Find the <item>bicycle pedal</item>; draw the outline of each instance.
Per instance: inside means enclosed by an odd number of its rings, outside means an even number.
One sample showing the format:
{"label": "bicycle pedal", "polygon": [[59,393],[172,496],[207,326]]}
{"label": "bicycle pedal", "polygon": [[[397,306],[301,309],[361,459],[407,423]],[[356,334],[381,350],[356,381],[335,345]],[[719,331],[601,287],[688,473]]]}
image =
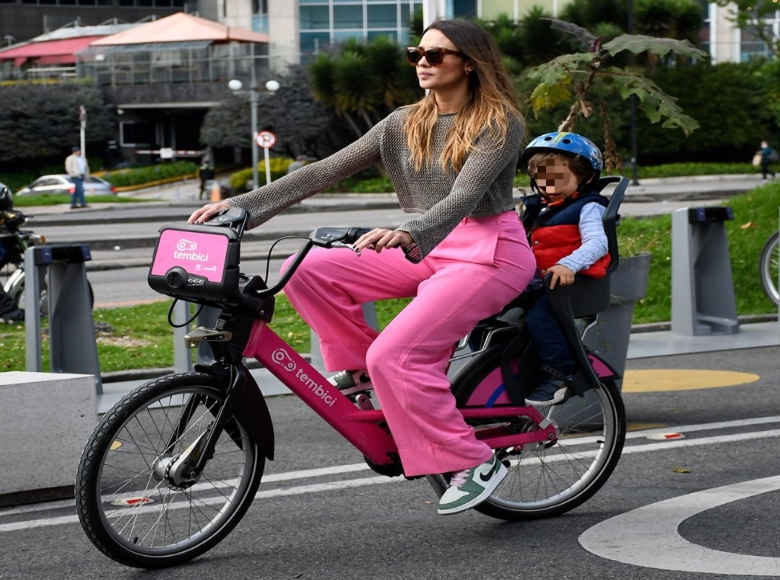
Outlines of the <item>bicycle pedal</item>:
{"label": "bicycle pedal", "polygon": [[190,348],[196,348],[200,342],[229,342],[233,337],[232,332],[228,331],[199,327],[185,335],[185,343]]}
{"label": "bicycle pedal", "polygon": [[369,394],[365,392],[362,392],[355,395],[351,398],[357,407],[362,410],[373,410],[375,409]]}

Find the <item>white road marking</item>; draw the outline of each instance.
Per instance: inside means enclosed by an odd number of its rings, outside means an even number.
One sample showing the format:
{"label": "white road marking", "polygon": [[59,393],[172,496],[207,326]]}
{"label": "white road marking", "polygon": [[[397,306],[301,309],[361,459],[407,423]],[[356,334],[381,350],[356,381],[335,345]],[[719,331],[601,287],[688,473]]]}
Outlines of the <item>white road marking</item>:
{"label": "white road marking", "polygon": [[[626,446],[623,451],[624,455],[672,449],[678,447],[687,447],[716,444],[770,437],[780,437],[780,429],[768,430],[681,440],[670,440],[654,443]],[[406,481],[402,478],[388,478],[384,476],[373,477],[286,488],[281,488],[259,491],[254,499],[269,498],[350,488],[382,483]],[[368,466],[363,463],[263,475],[262,484],[351,473],[368,470]],[[685,433],[770,424],[780,422],[780,416],[772,416],[749,419],[674,427],[675,432]],[[0,533],[56,525],[78,523],[77,515],[23,521],[0,525]],[[57,502],[0,510],[0,517],[15,516],[31,513],[76,507],[73,499]],[[655,433],[668,432],[668,427],[631,432],[627,434],[627,440],[644,438]],[[589,443],[590,438],[585,437],[566,441],[567,446]],[[565,456],[555,456],[546,458],[546,461],[566,460]],[[595,451],[576,456],[592,456]],[[227,486],[234,482],[225,482]],[[206,487],[214,487],[211,483]]]}
{"label": "white road marking", "polygon": [[761,576],[780,577],[780,557],[753,556],[715,550],[694,544],[681,537],[678,532],[678,526],[687,519],[709,509],[764,493],[780,490],[780,475],[710,489],[648,505],[611,518],[588,529],[579,538],[579,542],[585,549],[598,556],[628,564],[663,570],[724,575]]}
{"label": "white road marking", "polygon": [[[403,478],[397,477],[391,478],[383,476],[358,479],[280,489],[282,488],[260,491],[255,496],[255,500],[260,499],[340,490],[377,484],[404,482]],[[0,533],[66,524],[79,523],[78,516],[74,515],[17,522],[0,525]],[[145,507],[144,513],[160,511],[164,508],[168,510],[182,509],[192,507],[187,501],[175,504],[163,506],[159,504]],[[220,504],[224,502],[223,496],[198,500],[199,505]],[[105,512],[108,517],[119,514],[122,510],[114,510]]]}

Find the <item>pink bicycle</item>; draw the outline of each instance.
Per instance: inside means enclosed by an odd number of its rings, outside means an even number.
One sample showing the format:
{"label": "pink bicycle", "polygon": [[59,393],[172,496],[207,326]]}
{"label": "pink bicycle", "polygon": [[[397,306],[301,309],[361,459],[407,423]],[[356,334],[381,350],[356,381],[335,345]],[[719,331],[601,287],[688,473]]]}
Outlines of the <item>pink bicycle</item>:
{"label": "pink bicycle", "polygon": [[[82,526],[95,546],[111,558],[130,566],[157,568],[183,563],[211,549],[234,528],[254,500],[267,461],[274,458],[274,433],[267,404],[242,358],[254,357],[363,455],[370,469],[387,476],[403,475],[394,442],[380,409],[374,408],[370,391],[343,394],[267,326],[273,315],[275,295],[282,289],[312,247],[347,248],[365,230],[322,227],[311,234],[280,281],[269,289],[261,276],[248,277],[239,272],[239,246],[247,215],[236,207],[205,225],[163,226],[148,279],[152,288],[174,297],[222,309],[215,327],[195,329],[185,337],[190,348],[205,342],[211,345],[216,361],[210,366],[153,380],[131,392],[105,414],[86,444],[76,479],[76,503]],[[524,405],[525,396],[533,390],[538,368],[520,307],[511,307],[483,322],[458,346],[454,359],[466,360],[452,377],[452,390],[465,419],[508,467],[509,474],[491,497],[475,509],[486,515],[508,521],[559,515],[585,502],[607,481],[619,460],[625,437],[625,411],[615,381],[618,377],[603,360],[583,347],[573,319],[593,315],[609,303],[609,280],[580,279],[572,286],[548,291],[582,366],[572,388],[576,396],[543,411]],[[617,265],[616,212],[628,180],[621,179],[605,217],[613,260]],[[436,493],[441,495],[449,483],[446,475],[427,476]]]}

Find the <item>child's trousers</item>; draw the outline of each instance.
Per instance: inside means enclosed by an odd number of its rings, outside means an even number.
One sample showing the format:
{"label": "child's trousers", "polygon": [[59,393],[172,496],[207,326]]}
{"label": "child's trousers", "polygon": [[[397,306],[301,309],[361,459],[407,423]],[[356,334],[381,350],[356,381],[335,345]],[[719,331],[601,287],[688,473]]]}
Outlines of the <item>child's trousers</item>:
{"label": "child's trousers", "polygon": [[[418,265],[407,260],[400,249],[364,250],[361,257],[346,249],[313,249],[284,290],[294,307],[318,335],[326,368],[331,371],[366,369],[398,448],[406,476],[446,473],[470,468],[489,460],[493,451],[477,439],[456,408],[447,374],[448,362],[456,343],[485,318],[498,312],[524,289],[535,272],[535,261],[516,213],[512,211],[497,216],[465,219]],[[416,297],[380,334],[365,323],[361,305],[377,299]]]}

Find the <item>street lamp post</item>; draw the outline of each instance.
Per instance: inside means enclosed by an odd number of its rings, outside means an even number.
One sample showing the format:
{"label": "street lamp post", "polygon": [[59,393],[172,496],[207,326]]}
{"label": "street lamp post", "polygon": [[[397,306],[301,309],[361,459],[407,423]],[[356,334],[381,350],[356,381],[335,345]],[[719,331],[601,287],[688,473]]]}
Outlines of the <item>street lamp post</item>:
{"label": "street lamp post", "polygon": [[[637,165],[638,145],[636,121],[637,105],[636,101],[637,97],[635,94],[630,94],[630,129],[631,151],[631,168],[632,176],[631,185],[639,185],[637,177]],[[633,34],[634,30],[634,11],[633,0],[627,0],[627,34]],[[631,53],[630,60],[632,65],[634,62],[633,53]]]}
{"label": "street lamp post", "polygon": [[[250,143],[252,154],[252,189],[257,189],[259,186],[259,173],[258,166],[259,162],[258,145],[256,141],[258,133],[258,124],[257,107],[259,100],[259,94],[254,66],[251,66],[251,71],[249,93],[250,97],[251,117],[251,143]],[[281,87],[277,80],[269,80],[265,86],[266,90],[273,94]],[[236,78],[228,82],[229,88],[234,92],[240,91],[242,87],[242,82]]]}

